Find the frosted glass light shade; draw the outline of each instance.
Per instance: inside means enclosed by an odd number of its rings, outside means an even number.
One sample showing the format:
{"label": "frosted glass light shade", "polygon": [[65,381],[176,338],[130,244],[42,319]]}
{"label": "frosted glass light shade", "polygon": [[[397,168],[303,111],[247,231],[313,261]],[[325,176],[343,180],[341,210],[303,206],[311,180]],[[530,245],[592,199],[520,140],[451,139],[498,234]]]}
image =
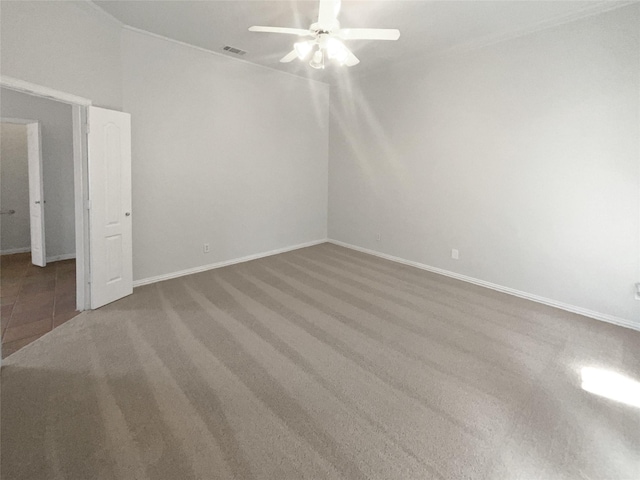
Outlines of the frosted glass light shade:
{"label": "frosted glass light shade", "polygon": [[323,51],[319,49],[314,54],[311,61],[310,60],[310,65],[312,68],[319,69],[324,69],[324,58]]}
{"label": "frosted glass light shade", "polygon": [[328,57],[337,61],[341,64],[346,60],[348,55],[348,51],[344,44],[338,40],[334,38],[330,38],[327,43],[327,47],[326,48]]}
{"label": "frosted glass light shade", "polygon": [[299,42],[294,44],[294,49],[297,55],[300,60],[304,60],[312,50],[312,44],[309,42]]}

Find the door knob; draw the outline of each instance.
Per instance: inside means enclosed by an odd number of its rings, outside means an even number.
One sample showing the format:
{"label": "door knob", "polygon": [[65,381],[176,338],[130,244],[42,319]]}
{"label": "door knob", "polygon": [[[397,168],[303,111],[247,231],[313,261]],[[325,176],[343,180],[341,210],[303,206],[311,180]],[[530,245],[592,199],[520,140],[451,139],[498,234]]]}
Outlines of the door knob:
{"label": "door knob", "polygon": [[126,212],[125,215],[126,216],[130,216],[131,215],[130,212]]}

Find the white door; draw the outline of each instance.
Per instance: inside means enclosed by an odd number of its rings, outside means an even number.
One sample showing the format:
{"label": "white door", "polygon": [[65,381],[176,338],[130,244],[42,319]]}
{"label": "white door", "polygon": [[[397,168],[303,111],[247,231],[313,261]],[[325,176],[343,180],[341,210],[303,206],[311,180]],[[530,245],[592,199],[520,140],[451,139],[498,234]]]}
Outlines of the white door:
{"label": "white door", "polygon": [[43,166],[42,157],[40,123],[27,123],[28,162],[30,227],[32,264],[39,266],[44,267],[46,262],[44,215]]}
{"label": "white door", "polygon": [[90,248],[91,308],[95,309],[132,293],[133,289],[132,270],[132,228],[131,205],[131,139],[129,114],[95,107],[88,107],[88,157],[90,224]]}

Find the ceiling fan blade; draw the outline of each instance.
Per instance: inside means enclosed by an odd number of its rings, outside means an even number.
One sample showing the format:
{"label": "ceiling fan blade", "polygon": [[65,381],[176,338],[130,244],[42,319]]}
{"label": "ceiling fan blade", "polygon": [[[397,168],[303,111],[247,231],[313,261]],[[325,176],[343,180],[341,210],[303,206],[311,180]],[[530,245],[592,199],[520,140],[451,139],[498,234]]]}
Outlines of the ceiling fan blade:
{"label": "ceiling fan blade", "polygon": [[295,49],[289,53],[282,58],[280,60],[281,63],[288,63],[292,61],[298,57],[297,53]]}
{"label": "ceiling fan blade", "polygon": [[302,36],[310,36],[311,34],[309,30],[300,29],[294,28],[278,27],[262,26],[253,26],[249,28],[249,31],[255,32],[272,33],[278,33],[295,35]]}
{"label": "ceiling fan blade", "polygon": [[337,33],[336,31],[337,36],[345,40],[397,40],[400,36],[400,31],[396,29],[383,29],[361,28],[349,28],[345,29],[340,29]]}
{"label": "ceiling fan blade", "polygon": [[334,23],[339,13],[341,4],[341,0],[320,0],[319,5],[319,12],[318,23],[320,27],[328,27]]}
{"label": "ceiling fan blade", "polygon": [[350,67],[360,63],[360,60],[349,50],[345,48],[347,50],[348,54],[346,60],[344,61],[344,65]]}

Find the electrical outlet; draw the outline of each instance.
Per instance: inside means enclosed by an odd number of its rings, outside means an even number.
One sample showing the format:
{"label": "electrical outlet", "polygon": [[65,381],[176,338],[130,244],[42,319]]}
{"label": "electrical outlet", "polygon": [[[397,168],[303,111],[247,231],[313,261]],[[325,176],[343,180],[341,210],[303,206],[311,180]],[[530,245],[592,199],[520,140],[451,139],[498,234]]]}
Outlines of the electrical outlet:
{"label": "electrical outlet", "polygon": [[639,282],[635,284],[636,289],[635,298],[636,300],[640,300],[640,282]]}
{"label": "electrical outlet", "polygon": [[210,244],[208,243],[204,243],[203,246],[203,252],[205,253],[209,253],[210,251]]}
{"label": "electrical outlet", "polygon": [[376,235],[376,241],[379,242],[381,241],[381,235],[382,234],[378,233]]}
{"label": "electrical outlet", "polygon": [[459,251],[456,249],[452,249],[451,252],[451,258],[457,260],[459,259]]}

